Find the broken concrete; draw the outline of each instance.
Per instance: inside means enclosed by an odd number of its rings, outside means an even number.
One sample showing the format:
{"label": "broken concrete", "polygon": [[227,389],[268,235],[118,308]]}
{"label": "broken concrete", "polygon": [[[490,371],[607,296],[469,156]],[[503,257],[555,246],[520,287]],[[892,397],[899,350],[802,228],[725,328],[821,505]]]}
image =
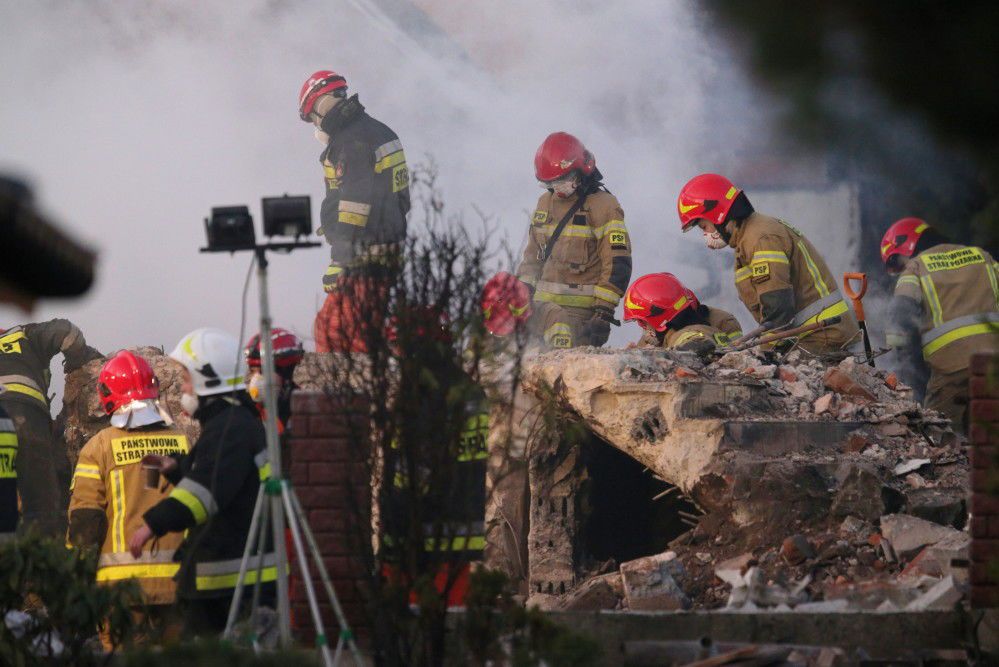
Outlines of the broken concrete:
{"label": "broken concrete", "polygon": [[900,558],[907,559],[914,555],[924,546],[936,544],[947,538],[958,540],[963,533],[953,528],[928,521],[907,514],[895,514],[881,517],[880,524],[882,535],[891,542],[892,546]]}
{"label": "broken concrete", "polygon": [[905,493],[906,499],[906,510],[908,514],[936,523],[962,529],[967,522],[966,490],[955,487],[932,487],[928,488],[924,485]]}
{"label": "broken concrete", "polygon": [[678,582],[683,580],[686,574],[683,566],[672,552],[664,553],[639,559],[622,564],[620,570],[623,581],[625,597],[628,608],[634,610],[677,610],[690,608],[691,602]]}
{"label": "broken concrete", "polygon": [[625,595],[623,579],[621,572],[615,572],[598,576],[588,580],[576,588],[562,599],[558,608],[567,611],[590,611],[619,608]]}

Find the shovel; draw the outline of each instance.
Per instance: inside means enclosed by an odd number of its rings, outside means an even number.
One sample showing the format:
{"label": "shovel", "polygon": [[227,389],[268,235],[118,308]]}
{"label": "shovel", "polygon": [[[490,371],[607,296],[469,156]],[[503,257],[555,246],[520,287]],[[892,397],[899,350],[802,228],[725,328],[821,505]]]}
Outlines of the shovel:
{"label": "shovel", "polygon": [[[844,273],[844,290],[852,302],[855,314],[862,332],[865,352],[868,364],[873,367],[875,366],[873,353],[868,331],[866,325],[862,299],[866,292],[867,288],[867,277],[865,273],[849,273]],[[858,292],[853,290],[852,281],[859,281],[860,285]]]}

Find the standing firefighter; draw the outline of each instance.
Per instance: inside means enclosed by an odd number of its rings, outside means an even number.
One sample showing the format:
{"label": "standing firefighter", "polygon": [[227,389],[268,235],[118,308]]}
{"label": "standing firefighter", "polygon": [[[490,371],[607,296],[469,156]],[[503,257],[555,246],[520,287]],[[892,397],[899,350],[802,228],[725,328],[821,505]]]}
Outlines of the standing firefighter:
{"label": "standing firefighter", "polygon": [[534,327],[547,345],[558,349],[585,345],[601,346],[607,341],[615,309],[629,282],[632,268],[630,239],[624,222],[624,213],[616,198],[604,188],[593,156],[576,137],[562,131],[547,136],[535,155],[536,178],[546,191],[539,199],[533,217],[523,258],[517,272],[519,278],[534,290],[533,299],[535,306]]}
{"label": "standing firefighter", "polygon": [[30,323],[0,331],[0,383],[7,388],[0,396],[0,403],[11,418],[18,434],[19,447],[18,466],[18,488],[21,499],[25,526],[34,525],[45,533],[54,536],[64,534],[66,499],[61,490],[68,488],[70,475],[69,464],[64,445],[53,437],[48,395],[51,359],[59,353],[63,353],[65,373],[70,373],[89,361],[101,357],[100,353],[88,346],[79,328],[64,318],[41,323]]}
{"label": "standing firefighter", "polygon": [[321,207],[321,230],[331,247],[331,260],[322,281],[328,296],[315,321],[317,352],[344,351],[364,351],[363,335],[357,330],[366,323],[370,308],[366,306],[367,292],[384,290],[385,273],[394,266],[406,234],[408,212],[410,208],[408,167],[399,137],[386,125],[368,115],[356,94],[348,98],[345,77],[325,70],[314,73],[303,85],[299,98],[300,118],[316,125],[316,137],[325,147],[320,157],[325,175],[326,196]]}
{"label": "standing firefighter", "polygon": [[643,276],[630,286],[625,296],[624,321],[637,321],[645,332],[639,344],[679,350],[686,350],[701,353],[711,353],[718,347],[723,347],[742,335],[741,327],[733,315],[721,309],[708,306],[700,303],[694,293],[670,273],[656,273]]}
{"label": "standing firefighter", "polygon": [[727,246],[735,249],[735,283],[740,298],[757,322],[768,329],[790,324],[797,327],[836,316],[843,318],[837,325],[800,337],[800,346],[809,352],[823,354],[851,351],[860,341],[859,327],[823,257],[800,231],[781,220],[757,213],[744,193],[722,175],[702,174],[690,180],[681,190],[678,201],[678,212],[683,232],[700,226],[708,249],[719,250]]}
{"label": "standing firefighter", "polygon": [[75,547],[100,549],[96,581],[103,583],[135,579],[143,594],[144,609],[135,611],[147,619],[150,625],[162,629],[177,594],[173,578],[179,568],[173,557],[184,538],[178,533],[164,535],[154,549],[145,549],[135,558],[130,554],[126,537],[142,524],[142,515],[168,495],[157,483],[150,484],[140,460],[150,454],[165,456],[187,454],[189,447],[186,435],[169,425],[173,422],[160,406],[158,383],[152,369],[146,360],[128,351],[121,351],[108,361],[100,371],[97,388],[103,409],[110,417],[111,424],[89,440],[81,450],[71,489],[67,543]]}
{"label": "standing firefighter", "polygon": [[899,275],[890,307],[886,339],[899,355],[903,379],[916,386],[913,370],[923,358],[931,371],[924,398],[925,406],[943,412],[958,426],[966,419],[970,356],[976,352],[999,352],[999,271],[992,255],[980,248],[950,243],[946,238],[919,218],[898,219],[886,232],[881,244],[881,257],[890,273]]}
{"label": "standing firefighter", "polygon": [[[224,629],[261,481],[269,477],[264,429],[255,406],[245,391],[243,356],[237,340],[223,331],[207,328],[196,330],[182,339],[171,355],[186,368],[181,401],[182,409],[201,424],[201,435],[188,455],[148,456],[146,463],[157,465],[174,487],[169,496],[143,514],[144,524],[133,533],[128,545],[133,556],[138,557],[151,537],[188,532],[176,556],[181,565],[177,576],[179,598],[183,605],[188,634],[218,634]],[[265,600],[273,600],[277,572],[273,551],[265,555],[261,578]],[[257,580],[257,569],[249,569],[245,583],[252,586]]]}

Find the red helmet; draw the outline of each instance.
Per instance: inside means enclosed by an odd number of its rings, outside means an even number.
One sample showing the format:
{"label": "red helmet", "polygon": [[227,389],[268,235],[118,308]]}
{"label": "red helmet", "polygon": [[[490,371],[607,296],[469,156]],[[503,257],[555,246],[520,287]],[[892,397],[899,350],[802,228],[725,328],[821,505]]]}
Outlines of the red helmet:
{"label": "red helmet", "polygon": [[[276,327],[271,330],[271,338],[276,368],[284,368],[293,367],[300,363],[304,356],[304,351],[302,342],[296,335],[282,328]],[[249,368],[261,368],[261,361],[260,336],[256,333],[250,340],[244,349],[244,354]]]}
{"label": "red helmet", "polygon": [[700,305],[694,293],[680,282],[672,273],[655,273],[639,277],[628,289],[625,294],[624,321],[636,320],[644,328],[649,328],[661,333],[667,329],[670,321],[674,319],[684,310],[690,308],[696,309]]}
{"label": "red helmet", "polygon": [[592,174],[596,166],[594,157],[577,138],[570,134],[563,132],[556,132],[548,136],[537,150],[535,157],[535,169],[537,181],[548,182],[558,180],[577,170],[584,176]]}
{"label": "red helmet", "polygon": [[118,352],[104,364],[99,374],[97,386],[102,406],[107,414],[112,414],[120,408],[135,400],[154,399],[159,397],[158,382],[149,363],[143,358],[127,350]]}
{"label": "red helmet", "polygon": [[326,70],[321,70],[312,74],[303,85],[299,97],[300,116],[303,121],[310,122],[309,115],[312,111],[317,99],[323,95],[347,88],[347,83],[344,77],[332,71]]}
{"label": "red helmet", "polygon": [[880,246],[881,257],[886,266],[891,267],[889,263],[892,257],[897,255],[906,258],[911,257],[915,251],[915,247],[920,237],[930,227],[924,220],[914,217],[907,217],[898,220],[890,226],[885,233]]}
{"label": "red helmet", "polygon": [[413,328],[418,339],[427,337],[439,342],[450,343],[452,339],[449,314],[432,305],[411,305],[401,319],[398,314],[392,315],[386,325],[385,330],[386,340],[392,344],[398,343],[400,322]]}
{"label": "red helmet", "polygon": [[506,272],[499,272],[484,284],[481,301],[481,306],[486,329],[492,334],[498,336],[506,336],[513,332],[517,323],[526,321],[531,314],[531,296],[528,287],[514,276]]}
{"label": "red helmet", "polygon": [[718,226],[724,224],[734,201],[742,191],[726,178],[716,174],[702,174],[693,178],[681,189],[678,201],[678,210],[682,230],[686,231],[700,219],[704,219]]}

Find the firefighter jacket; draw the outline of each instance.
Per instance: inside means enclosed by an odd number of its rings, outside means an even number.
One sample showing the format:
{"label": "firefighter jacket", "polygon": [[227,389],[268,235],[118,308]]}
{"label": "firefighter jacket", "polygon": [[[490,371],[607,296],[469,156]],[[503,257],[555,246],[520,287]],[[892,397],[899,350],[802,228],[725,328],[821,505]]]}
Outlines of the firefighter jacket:
{"label": "firefighter jacket", "polygon": [[587,195],[584,203],[565,227],[555,242],[547,262],[543,262],[544,252],[557,225],[575,203],[578,195],[563,199],[548,191],[541,195],[534,213],[523,258],[517,271],[518,278],[534,288],[534,301],[581,309],[603,308],[614,310],[629,284],[632,266],[630,238],[625,226],[623,210],[615,197],[607,191],[599,190]]}
{"label": "firefighter jacket", "polygon": [[323,119],[322,128],[331,138],[320,159],[325,175],[326,195],[321,208],[321,230],[331,247],[331,263],[324,280],[324,287],[333,286],[345,269],[358,269],[380,264],[393,256],[406,236],[408,212],[410,208],[409,175],[404,152],[398,136],[386,125],[368,115],[356,94],[333,107]]}
{"label": "firefighter jacket", "polygon": [[[19,518],[18,505],[16,460],[18,449],[18,441],[14,423],[0,405],[0,544],[7,538],[12,537],[16,530]],[[0,387],[0,394],[4,393]]]}
{"label": "firefighter jacket", "polygon": [[736,250],[735,280],[739,297],[757,322],[763,324],[766,315],[764,307],[769,296],[785,296],[793,299],[793,326],[798,327],[835,316],[843,318],[839,324],[799,338],[801,347],[813,353],[828,353],[855,346],[859,340],[859,328],[855,318],[839,290],[838,283],[813,245],[798,230],[779,219],[754,213],[735,228],[729,243]]}
{"label": "firefighter jacket", "polygon": [[[887,343],[893,347],[903,347],[917,329],[923,355],[933,375],[945,375],[967,369],[972,352],[999,351],[999,269],[991,255],[981,248],[952,244],[938,244],[908,260],[896,283],[893,299],[910,299],[919,305],[918,320],[908,322],[892,321],[886,331]],[[893,304],[891,312],[905,312]]]}
{"label": "firefighter jacket", "polygon": [[[167,477],[175,485],[168,497],[147,511],[142,518],[156,536],[189,531],[176,556],[181,565],[178,575],[178,593],[181,598],[223,597],[231,595],[235,586],[260,484],[270,476],[264,429],[254,405],[244,391],[234,394],[206,398],[193,417],[201,423],[202,433],[189,454],[177,457],[179,468]],[[277,574],[274,553],[268,545],[261,582],[274,582]],[[245,583],[252,586],[258,578],[255,567],[247,572]]]}
{"label": "firefighter jacket", "polygon": [[14,327],[0,333],[0,383],[8,389],[3,395],[4,400],[25,402],[42,408],[46,413],[50,412],[47,394],[50,377],[49,366],[52,358],[61,352],[64,356],[64,366],[67,374],[91,360],[101,357],[100,353],[87,345],[82,333],[77,326],[65,319],[54,319],[43,323],[30,323]]}
{"label": "firefighter jacket", "polygon": [[639,342],[639,346],[660,346],[666,349],[684,349],[685,345],[693,341],[707,340],[717,347],[725,346],[742,335],[741,326],[736,318],[730,313],[722,309],[701,305],[706,312],[705,323],[694,324],[676,329],[666,329],[661,343],[656,333],[649,331],[645,332]]}
{"label": "firefighter jacket", "polygon": [[142,526],[144,513],[167,497],[166,483],[155,489],[147,488],[141,459],[148,454],[169,455],[185,454],[190,450],[187,438],[180,430],[160,424],[129,430],[112,427],[105,428],[89,440],[81,450],[71,486],[67,543],[74,547],[100,547],[97,581],[101,583],[133,579],[138,582],[146,604],[170,604],[175,601],[176,585],[173,580],[179,567],[174,561],[175,552],[184,539],[180,533],[166,534],[146,548],[138,560],[129,553],[128,541],[134,531]]}

